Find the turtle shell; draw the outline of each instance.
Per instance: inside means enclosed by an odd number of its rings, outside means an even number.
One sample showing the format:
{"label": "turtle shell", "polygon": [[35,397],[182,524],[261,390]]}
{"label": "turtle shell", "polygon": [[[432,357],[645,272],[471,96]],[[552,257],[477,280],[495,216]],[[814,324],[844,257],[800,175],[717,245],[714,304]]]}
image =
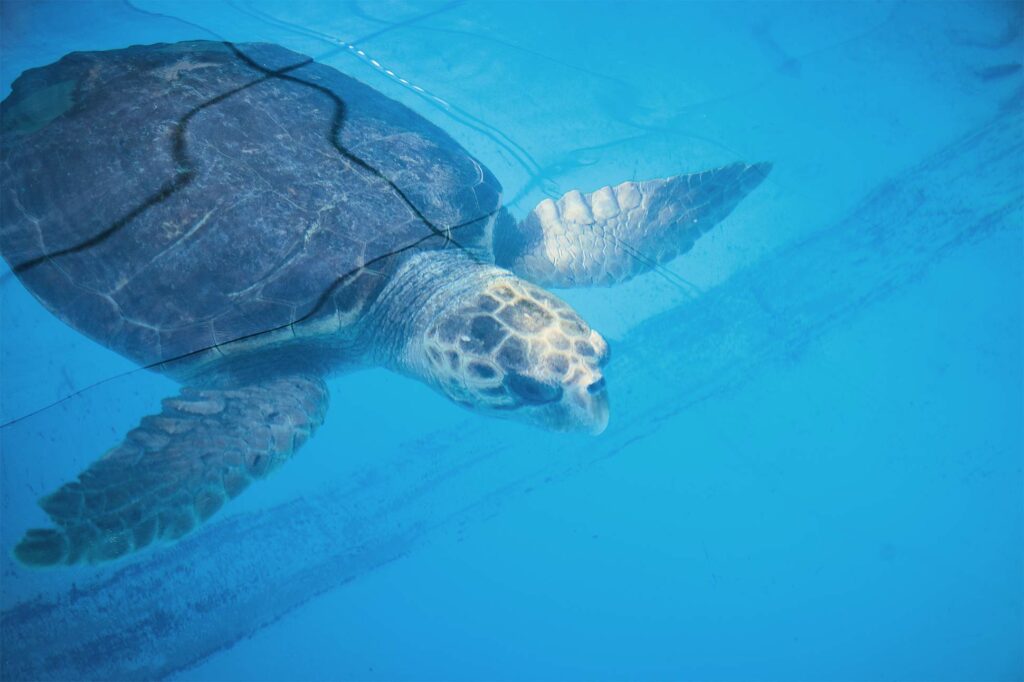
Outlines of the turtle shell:
{"label": "turtle shell", "polygon": [[352,325],[380,292],[401,256],[415,249],[445,248],[449,237],[464,246],[480,246],[499,208],[501,188],[493,175],[444,132],[408,108],[336,70],[276,45],[201,42],[128,47],[120,50],[69,54],[54,64],[22,73],[2,106],[0,251],[18,277],[47,308],[79,331],[142,364],[154,364],[307,320],[337,315],[340,325]]}

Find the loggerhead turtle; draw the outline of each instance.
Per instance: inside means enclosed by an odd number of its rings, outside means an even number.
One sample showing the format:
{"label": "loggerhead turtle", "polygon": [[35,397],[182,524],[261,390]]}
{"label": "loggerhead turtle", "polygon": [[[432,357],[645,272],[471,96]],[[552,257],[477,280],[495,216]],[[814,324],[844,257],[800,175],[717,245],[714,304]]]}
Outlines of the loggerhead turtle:
{"label": "loggerhead turtle", "polygon": [[608,344],[568,306],[541,287],[614,285],[684,252],[765,178],[770,166],[737,164],[693,174],[567,193],[556,201],[546,199],[518,224],[502,207],[499,181],[452,138],[413,111],[332,68],[275,45],[196,41],[70,54],[53,64],[23,73],[2,105],[2,254],[22,283],[60,320],[130,359],[182,382],[183,389],[71,482],[39,501],[55,528],[29,530],[14,552],[27,565],[104,561],[189,532],[250,484],[288,460],[322,422],[329,401],[324,377],[360,365],[381,365],[426,382],[451,399],[474,410],[557,429],[603,430],[609,409],[601,367],[608,361]]}

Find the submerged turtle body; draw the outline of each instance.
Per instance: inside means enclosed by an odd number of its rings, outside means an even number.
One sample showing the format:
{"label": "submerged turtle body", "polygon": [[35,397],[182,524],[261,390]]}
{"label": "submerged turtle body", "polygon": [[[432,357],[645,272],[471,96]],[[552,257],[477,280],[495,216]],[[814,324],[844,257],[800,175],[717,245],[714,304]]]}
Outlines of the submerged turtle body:
{"label": "submerged turtle body", "polygon": [[[443,231],[456,225],[459,244],[473,245],[485,235],[499,208],[501,187],[494,177],[445,133],[403,105],[335,70],[278,46],[193,42],[68,55],[55,64],[23,74],[4,104],[2,159],[7,170],[2,179],[4,256],[35,295],[59,317],[98,341],[145,365],[169,360],[301,320],[337,318],[337,326],[350,326],[381,290],[403,250],[444,247]],[[371,262],[373,272],[358,270]]]}
{"label": "submerged turtle body", "polygon": [[69,55],[54,64],[22,74],[2,106],[0,251],[22,283],[60,319],[121,354],[182,381],[184,387],[77,477],[40,501],[54,527],[29,530],[14,551],[29,566],[105,561],[185,534],[293,455],[323,421],[328,403],[327,375],[354,365],[380,365],[427,383],[449,399],[477,411],[559,430],[603,431],[610,415],[603,372],[609,346],[571,307],[540,287],[615,285],[684,253],[765,177],[767,164],[735,164],[699,173],[611,186],[544,200],[518,224],[500,205],[500,186],[492,174],[442,131],[409,109],[329,67],[275,45],[184,42]]}

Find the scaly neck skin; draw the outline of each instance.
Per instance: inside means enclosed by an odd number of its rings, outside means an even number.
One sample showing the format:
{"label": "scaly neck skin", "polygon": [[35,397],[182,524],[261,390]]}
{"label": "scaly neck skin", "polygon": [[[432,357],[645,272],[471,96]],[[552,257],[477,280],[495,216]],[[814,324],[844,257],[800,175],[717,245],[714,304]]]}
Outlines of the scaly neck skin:
{"label": "scaly neck skin", "polygon": [[496,277],[507,276],[507,272],[462,250],[454,248],[447,250],[419,252],[408,257],[395,273],[367,316],[363,333],[368,342],[372,360],[391,369],[430,380],[430,373],[423,358],[423,334],[433,320],[466,297],[482,291],[487,283]]}

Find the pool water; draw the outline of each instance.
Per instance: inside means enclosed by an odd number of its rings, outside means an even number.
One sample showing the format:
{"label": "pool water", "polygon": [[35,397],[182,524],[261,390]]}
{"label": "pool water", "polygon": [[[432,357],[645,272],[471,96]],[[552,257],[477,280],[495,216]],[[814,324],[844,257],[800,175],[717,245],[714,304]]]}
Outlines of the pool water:
{"label": "pool water", "polygon": [[330,379],[331,409],[317,434],[288,465],[241,496],[188,538],[107,564],[30,571],[11,552],[26,529],[47,524],[35,500],[73,478],[176,390],[173,381],[137,367],[59,322],[11,276],[0,283],[0,572],[0,675],[3,679],[358,680],[606,679],[1013,680],[1024,678],[1024,132],[1024,5],[1018,2],[451,2],[7,2],[0,5],[0,76],[5,97],[22,71],[52,63],[67,53],[194,39],[277,43],[355,77],[439,125],[493,172],[515,217],[569,191],[704,170],[738,161],[773,163],[770,177],[686,255],[617,287],[556,291],[609,341],[610,426],[601,436],[554,433],[465,411],[418,382],[375,368]]}

